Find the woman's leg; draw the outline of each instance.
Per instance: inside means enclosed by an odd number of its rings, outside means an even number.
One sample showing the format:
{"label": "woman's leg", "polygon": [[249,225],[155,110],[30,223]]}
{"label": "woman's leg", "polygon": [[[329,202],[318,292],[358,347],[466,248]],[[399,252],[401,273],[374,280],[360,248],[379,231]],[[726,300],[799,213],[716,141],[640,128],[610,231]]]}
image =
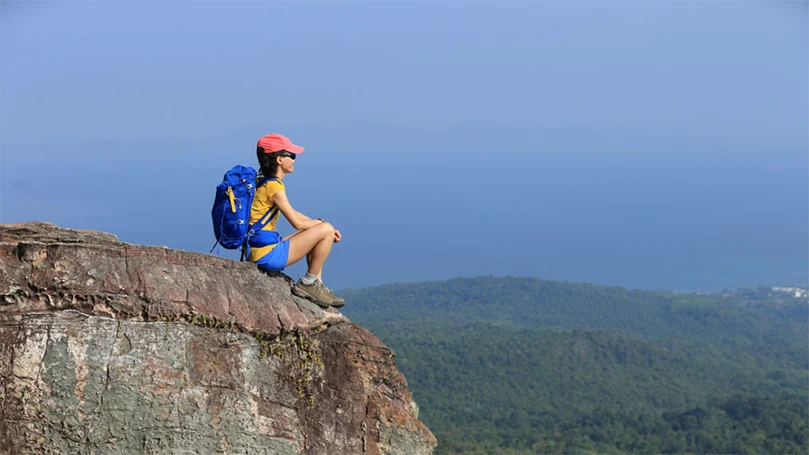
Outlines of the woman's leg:
{"label": "woman's leg", "polygon": [[[313,258],[313,253],[311,252],[306,255],[307,263],[307,267],[309,267],[312,262]],[[323,269],[321,266],[321,271],[317,274],[318,278],[322,283],[323,281],[322,277]]]}
{"label": "woman's leg", "polygon": [[[310,252],[306,254],[306,258],[307,268],[312,264],[313,257],[313,253],[311,250]],[[283,238],[283,240],[287,240],[292,238],[305,231],[298,231],[288,236]],[[322,282],[323,282],[322,275],[322,269],[321,267],[321,272],[317,274],[318,279]]]}
{"label": "woman's leg", "polygon": [[306,256],[308,265],[308,273],[320,276],[322,273],[322,268],[331,250],[334,240],[334,227],[329,223],[321,223],[311,228],[298,232],[289,237],[289,254],[286,266],[292,265]]}
{"label": "woman's leg", "polygon": [[335,228],[330,224],[324,222],[306,230],[298,232],[289,237],[289,250],[287,267],[306,256],[308,267],[308,274],[318,275],[318,280],[306,285],[303,279],[293,288],[293,292],[300,296],[313,300],[321,306],[325,305],[340,308],[345,304],[345,300],[334,295],[332,291],[322,284],[322,269],[334,242]]}

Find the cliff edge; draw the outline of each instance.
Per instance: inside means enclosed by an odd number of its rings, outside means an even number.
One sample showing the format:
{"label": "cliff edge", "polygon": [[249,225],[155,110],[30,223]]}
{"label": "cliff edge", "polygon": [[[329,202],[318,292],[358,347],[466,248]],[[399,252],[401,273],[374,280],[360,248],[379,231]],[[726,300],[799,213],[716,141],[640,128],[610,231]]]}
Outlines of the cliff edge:
{"label": "cliff edge", "polygon": [[0,454],[308,454],[431,454],[437,441],[418,419],[418,411],[392,353],[378,338],[333,309],[325,310],[290,293],[292,281],[283,274],[266,274],[249,264],[197,253],[123,243],[109,233],[67,229],[46,223],[0,224]]}

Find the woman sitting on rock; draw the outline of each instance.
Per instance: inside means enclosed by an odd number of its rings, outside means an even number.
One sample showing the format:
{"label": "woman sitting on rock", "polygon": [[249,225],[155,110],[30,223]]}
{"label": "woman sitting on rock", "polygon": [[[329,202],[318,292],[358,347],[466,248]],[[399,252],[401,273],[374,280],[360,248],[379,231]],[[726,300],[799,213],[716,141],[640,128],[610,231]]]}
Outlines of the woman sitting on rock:
{"label": "woman sitting on rock", "polygon": [[[266,216],[271,217],[262,230],[254,234],[249,241],[250,247],[249,261],[257,264],[260,269],[268,271],[280,271],[306,257],[308,272],[293,286],[293,293],[313,301],[322,306],[342,307],[345,300],[336,296],[322,283],[322,270],[333,244],[341,240],[341,233],[329,223],[321,219],[312,219],[295,210],[291,205],[287,197],[283,181],[285,176],[293,172],[297,155],[303,152],[304,148],[295,145],[285,136],[278,134],[269,134],[259,139],[257,146],[257,157],[260,165],[259,186],[256,192],[251,209],[250,226]],[[297,232],[281,239],[276,230],[276,223],[279,217],[279,210]]]}

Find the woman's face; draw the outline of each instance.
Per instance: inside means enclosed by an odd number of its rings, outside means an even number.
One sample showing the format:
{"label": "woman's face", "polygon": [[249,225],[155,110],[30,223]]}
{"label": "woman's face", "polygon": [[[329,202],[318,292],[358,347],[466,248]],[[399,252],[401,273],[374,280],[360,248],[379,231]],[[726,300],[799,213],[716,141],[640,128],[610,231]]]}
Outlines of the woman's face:
{"label": "woman's face", "polygon": [[279,168],[281,168],[285,174],[293,173],[294,169],[296,155],[291,153],[286,153],[277,159],[279,164]]}

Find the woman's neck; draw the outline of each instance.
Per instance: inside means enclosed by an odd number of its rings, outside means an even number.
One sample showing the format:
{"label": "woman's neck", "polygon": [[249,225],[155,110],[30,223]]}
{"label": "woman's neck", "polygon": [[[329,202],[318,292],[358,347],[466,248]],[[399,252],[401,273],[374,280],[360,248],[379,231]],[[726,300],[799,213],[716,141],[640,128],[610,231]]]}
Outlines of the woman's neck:
{"label": "woman's neck", "polygon": [[280,169],[279,168],[276,172],[275,179],[279,181],[281,181],[284,179],[285,175],[285,173]]}

